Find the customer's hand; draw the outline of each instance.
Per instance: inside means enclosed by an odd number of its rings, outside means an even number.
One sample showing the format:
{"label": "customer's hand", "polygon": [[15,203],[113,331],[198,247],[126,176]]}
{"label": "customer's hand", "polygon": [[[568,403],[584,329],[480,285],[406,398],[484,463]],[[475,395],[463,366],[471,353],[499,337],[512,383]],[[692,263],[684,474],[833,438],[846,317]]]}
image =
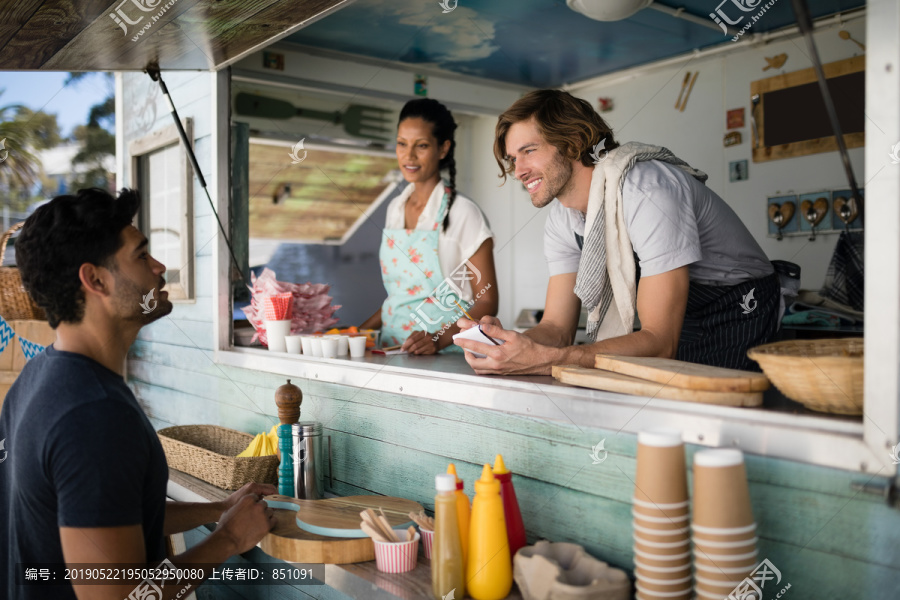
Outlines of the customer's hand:
{"label": "customer's hand", "polygon": [[222,516],[214,533],[223,536],[229,544],[233,554],[239,554],[247,551],[254,547],[275,525],[274,509],[268,507],[266,503],[259,494],[246,494],[238,499]]}
{"label": "customer's hand", "polygon": [[249,494],[255,494],[261,496],[277,494],[277,488],[273,485],[253,482],[249,482],[233,493],[229,497],[222,501],[223,513],[230,509],[243,497]]}
{"label": "customer's hand", "polygon": [[426,355],[427,354],[434,354],[438,352],[438,342],[433,340],[436,334],[431,334],[425,331],[414,331],[405,341],[401,348],[410,354]]}

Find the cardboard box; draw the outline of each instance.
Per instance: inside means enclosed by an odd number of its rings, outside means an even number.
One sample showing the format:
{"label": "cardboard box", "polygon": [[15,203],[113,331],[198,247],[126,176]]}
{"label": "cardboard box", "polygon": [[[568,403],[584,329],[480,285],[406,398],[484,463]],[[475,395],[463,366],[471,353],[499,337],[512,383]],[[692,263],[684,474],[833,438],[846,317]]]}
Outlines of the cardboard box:
{"label": "cardboard box", "polygon": [[46,321],[32,320],[14,320],[8,322],[16,334],[9,342],[4,350],[0,354],[0,410],[2,410],[3,401],[7,393],[23,368],[26,362],[18,337],[21,336],[30,341],[43,346],[47,346],[56,340],[56,333]]}

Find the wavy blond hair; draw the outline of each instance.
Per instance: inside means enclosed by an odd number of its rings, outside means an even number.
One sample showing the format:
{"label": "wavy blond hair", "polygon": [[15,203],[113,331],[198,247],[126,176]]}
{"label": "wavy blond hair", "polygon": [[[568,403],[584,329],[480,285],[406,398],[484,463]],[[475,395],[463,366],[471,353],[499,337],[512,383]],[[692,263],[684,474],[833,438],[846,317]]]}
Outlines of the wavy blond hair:
{"label": "wavy blond hair", "polygon": [[501,170],[500,177],[504,180],[514,173],[514,166],[506,152],[506,135],[513,124],[533,118],[544,140],[554,146],[566,160],[579,160],[586,168],[594,165],[591,155],[593,148],[605,138],[604,150],[611,150],[619,145],[615,140],[611,129],[587,101],[573,96],[565,91],[547,89],[529,92],[500,115],[495,131],[494,156]]}

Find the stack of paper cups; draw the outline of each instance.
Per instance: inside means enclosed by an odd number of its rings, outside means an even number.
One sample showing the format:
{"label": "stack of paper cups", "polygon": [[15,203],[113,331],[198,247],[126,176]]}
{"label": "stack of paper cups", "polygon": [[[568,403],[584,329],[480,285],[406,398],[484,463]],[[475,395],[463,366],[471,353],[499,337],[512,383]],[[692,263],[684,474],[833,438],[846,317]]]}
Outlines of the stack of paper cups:
{"label": "stack of paper cups", "polygon": [[757,548],[756,525],[753,517],[742,451],[734,449],[713,449],[698,452],[694,455],[693,474],[693,493],[694,509],[692,522],[696,591],[698,600],[721,600],[727,597],[754,568],[757,558]]}
{"label": "stack of paper cups", "polygon": [[688,501],[684,447],[678,430],[662,429],[639,433],[633,510],[634,544],[637,599],[642,600],[688,600],[692,598]]}

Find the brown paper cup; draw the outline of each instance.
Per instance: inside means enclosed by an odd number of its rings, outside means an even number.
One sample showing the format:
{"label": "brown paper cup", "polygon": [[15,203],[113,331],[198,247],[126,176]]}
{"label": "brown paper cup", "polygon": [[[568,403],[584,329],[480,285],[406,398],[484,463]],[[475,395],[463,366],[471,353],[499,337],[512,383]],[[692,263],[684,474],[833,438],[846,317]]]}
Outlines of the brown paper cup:
{"label": "brown paper cup", "polygon": [[693,591],[690,587],[675,593],[662,593],[654,592],[641,588],[636,585],[637,593],[635,597],[638,600],[691,600],[693,597]]}
{"label": "brown paper cup", "polygon": [[675,543],[663,543],[644,540],[641,536],[634,534],[634,549],[639,550],[645,554],[650,555],[679,555],[690,551],[690,540],[679,541]]}
{"label": "brown paper cup", "polygon": [[704,551],[695,547],[693,552],[695,564],[703,564],[711,566],[732,567],[743,566],[748,563],[752,563],[755,565],[758,558],[758,552],[756,548],[743,554],[734,554],[730,555],[713,553]]}
{"label": "brown paper cup", "polygon": [[693,472],[693,523],[701,526],[719,528],[737,528],[749,526],[754,523],[742,453],[735,449],[713,449],[698,452],[694,455]]}
{"label": "brown paper cup", "polygon": [[696,600],[725,600],[732,590],[722,591],[718,587],[712,590],[704,587],[698,584],[695,588],[696,596]]}
{"label": "brown paper cup", "polygon": [[679,554],[665,555],[650,553],[634,548],[634,560],[639,562],[643,565],[651,567],[664,568],[670,568],[685,563],[689,563],[691,559],[691,555],[689,551],[683,552]]}
{"label": "brown paper cup", "polygon": [[744,527],[732,528],[713,528],[692,524],[691,528],[694,538],[703,542],[711,542],[713,543],[722,542],[726,543],[731,542],[743,541],[756,535],[756,524],[754,523]]}
{"label": "brown paper cup", "polygon": [[676,430],[661,430],[639,432],[637,453],[635,487],[635,497],[640,500],[660,504],[678,503],[688,500],[684,448],[680,433]]}
{"label": "brown paper cup", "polygon": [[649,514],[652,510],[646,513],[640,512],[636,507],[632,509],[633,520],[634,524],[659,530],[665,530],[680,529],[689,526],[689,516],[686,512],[680,515],[676,515],[669,512],[656,511],[656,514]]}
{"label": "brown paper cup", "polygon": [[643,579],[638,579],[637,582],[640,586],[642,591],[645,591],[658,594],[673,593],[677,593],[691,587],[693,578],[689,575],[677,580],[673,579],[669,580]]}
{"label": "brown paper cup", "polygon": [[741,581],[753,571],[754,566],[728,567],[719,565],[714,567],[698,564],[696,572],[697,576],[708,580],[717,581],[732,581],[736,580]]}
{"label": "brown paper cup", "polygon": [[647,580],[680,580],[691,575],[691,562],[678,564],[673,567],[655,567],[647,566],[636,560],[635,574],[638,580],[646,579]]}
{"label": "brown paper cup", "polygon": [[640,591],[635,595],[636,600],[690,600],[693,596],[693,591],[689,588],[675,595],[669,594],[664,595],[662,594],[655,594],[649,591]]}
{"label": "brown paper cup", "polygon": [[708,579],[701,575],[695,576],[696,582],[696,587],[700,589],[715,595],[720,599],[727,597],[741,582],[743,578],[731,581],[720,581]]}
{"label": "brown paper cup", "polygon": [[743,541],[729,542],[706,542],[693,538],[695,554],[717,555],[732,556],[748,554],[756,550],[756,545],[759,539],[754,537]]}
{"label": "brown paper cup", "polygon": [[672,542],[682,542],[691,538],[687,527],[683,527],[678,529],[656,529],[652,526],[645,526],[636,521],[633,525],[634,532],[642,537],[642,539],[651,542],[663,543]]}

